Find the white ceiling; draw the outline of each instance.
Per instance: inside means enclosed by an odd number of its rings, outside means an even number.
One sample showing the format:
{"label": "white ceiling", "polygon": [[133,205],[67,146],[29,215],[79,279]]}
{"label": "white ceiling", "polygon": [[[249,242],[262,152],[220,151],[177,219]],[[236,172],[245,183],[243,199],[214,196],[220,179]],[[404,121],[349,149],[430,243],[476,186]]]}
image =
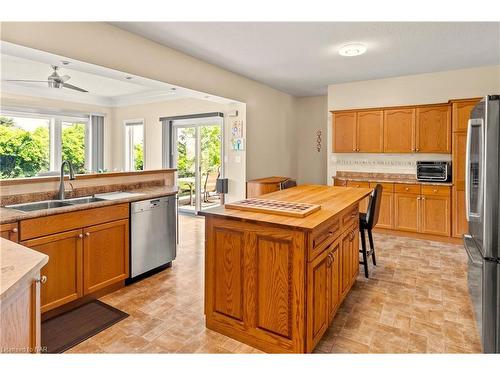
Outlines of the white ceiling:
{"label": "white ceiling", "polygon": [[[500,23],[479,23],[441,22],[432,23],[334,22],[315,23],[311,22],[268,22],[264,23],[252,22],[243,23],[227,22],[115,22],[114,25],[190,55],[297,96],[306,96],[326,94],[328,84],[365,80],[490,65],[500,64]],[[337,53],[339,46],[349,42],[363,42],[369,49],[364,55],[356,57],[342,57]]]}
{"label": "white ceiling", "polygon": [[[86,63],[41,51],[1,41],[1,91],[12,93],[53,98],[54,99],[106,106],[120,106],[179,99],[184,98],[195,98],[223,103],[232,102],[227,99],[165,83],[135,76],[130,80],[125,79],[130,74]],[[5,80],[23,79],[28,80],[46,80],[52,72],[51,64],[60,66],[59,75],[67,75],[71,77],[68,83],[89,90],[88,94],[68,89],[59,89],[49,88],[47,83],[17,82],[6,82]],[[64,66],[61,61],[67,61],[70,65]]]}

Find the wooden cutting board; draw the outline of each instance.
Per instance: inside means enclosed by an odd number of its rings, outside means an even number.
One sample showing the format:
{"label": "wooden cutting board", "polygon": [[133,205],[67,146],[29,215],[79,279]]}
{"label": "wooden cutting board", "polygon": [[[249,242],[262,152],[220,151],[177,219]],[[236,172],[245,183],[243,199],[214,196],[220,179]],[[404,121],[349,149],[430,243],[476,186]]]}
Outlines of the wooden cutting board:
{"label": "wooden cutting board", "polygon": [[321,206],[316,204],[281,201],[265,199],[251,198],[240,201],[225,204],[225,207],[229,209],[233,209],[278,215],[303,218],[321,209]]}

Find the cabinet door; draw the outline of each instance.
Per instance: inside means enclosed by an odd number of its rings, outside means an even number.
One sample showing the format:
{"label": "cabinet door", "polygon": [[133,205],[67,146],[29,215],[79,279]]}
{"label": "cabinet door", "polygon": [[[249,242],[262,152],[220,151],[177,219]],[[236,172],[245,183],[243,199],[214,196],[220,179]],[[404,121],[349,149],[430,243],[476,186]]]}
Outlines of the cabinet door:
{"label": "cabinet door", "polygon": [[340,241],[337,240],[330,248],[329,255],[328,279],[327,283],[328,289],[328,301],[329,321],[332,320],[340,304],[340,273],[341,269],[340,260]]}
{"label": "cabinet door", "polygon": [[393,212],[394,202],[394,195],[391,191],[387,193],[383,192],[381,197],[381,201],[378,222],[377,220],[376,228],[383,228],[392,229],[394,226],[394,216]]}
{"label": "cabinet door", "polygon": [[[347,181],[346,187],[363,188],[367,188],[371,187],[369,182],[359,181]],[[369,202],[369,196],[359,202],[359,212],[367,213],[367,210]]]}
{"label": "cabinet door", "polygon": [[462,131],[467,131],[468,123],[469,117],[470,119],[470,114],[475,105],[481,100],[479,99],[473,99],[471,100],[455,102],[452,105],[452,122],[453,132]]}
{"label": "cabinet door", "polygon": [[460,190],[455,187],[454,186],[452,199],[453,203],[452,214],[452,232],[454,237],[462,237],[462,235],[468,233],[468,223],[466,218],[465,197],[465,190]]}
{"label": "cabinet door", "polygon": [[446,236],[450,236],[451,232],[450,217],[450,196],[438,196],[424,195],[421,199],[421,232],[431,234]]}
{"label": "cabinet door", "polygon": [[417,107],[416,144],[416,151],[422,153],[451,153],[451,113],[449,104],[441,106]]}
{"label": "cabinet door", "polygon": [[414,108],[410,108],[406,109],[384,110],[384,129],[383,133],[384,137],[384,153],[410,153],[415,151],[415,124],[416,112]]}
{"label": "cabinet door", "polygon": [[349,153],[356,152],[356,112],[344,112],[340,113],[334,113],[332,118],[333,124],[333,130],[332,151],[338,153]]}
{"label": "cabinet door", "polygon": [[83,252],[84,268],[84,293],[88,294],[107,286],[111,285],[127,278],[129,274],[129,226],[127,218],[126,219],[89,227],[83,229],[84,235],[84,248]]}
{"label": "cabinet door", "polygon": [[18,222],[14,223],[0,224],[0,237],[5,238],[9,240],[17,243],[18,241]]}
{"label": "cabinet door", "polygon": [[351,240],[351,277],[352,283],[354,283],[358,275],[359,271],[359,231],[358,226],[356,226],[352,229]]}
{"label": "cabinet door", "polygon": [[453,174],[452,172],[453,183],[457,188],[461,190],[465,190],[465,166],[466,150],[467,132],[458,132],[453,134],[453,157],[452,166]]}
{"label": "cabinet door", "polygon": [[341,279],[340,283],[341,287],[341,300],[343,300],[347,294],[350,288],[351,284],[352,274],[351,270],[352,242],[351,235],[352,235],[350,231],[346,231],[342,236],[340,245]]}
{"label": "cabinet door", "polygon": [[394,198],[394,202],[395,206],[394,211],[394,218],[395,222],[394,225],[394,229],[413,232],[417,232],[419,229],[419,215],[420,207],[419,202],[420,200],[420,196],[416,194],[399,193],[395,193]]}
{"label": "cabinet door", "polygon": [[307,297],[310,308],[307,317],[308,334],[307,335],[307,348],[313,348],[320,339],[327,328],[329,324],[330,315],[329,304],[329,299],[331,288],[329,284],[331,275],[330,274],[331,261],[330,252],[325,250],[322,254],[309,263],[307,267],[307,284],[308,292]]}
{"label": "cabinet door", "polygon": [[43,253],[49,256],[49,261],[41,270],[41,275],[47,277],[47,281],[41,287],[41,312],[43,313],[57,307],[77,299],[83,295],[82,290],[82,245],[81,230],[74,230],[21,242],[22,245]]}
{"label": "cabinet door", "polygon": [[357,113],[357,130],[356,134],[357,138],[357,152],[383,152],[383,111],[364,111]]}

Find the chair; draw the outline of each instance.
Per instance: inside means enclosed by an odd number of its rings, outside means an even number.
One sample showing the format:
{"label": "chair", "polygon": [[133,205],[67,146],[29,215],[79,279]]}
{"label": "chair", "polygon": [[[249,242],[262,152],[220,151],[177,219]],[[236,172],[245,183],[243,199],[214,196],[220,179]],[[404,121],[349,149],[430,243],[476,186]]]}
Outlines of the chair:
{"label": "chair", "polygon": [[280,190],[282,190],[290,188],[297,186],[296,180],[290,178],[280,183]]}
{"label": "chair", "polygon": [[202,191],[203,196],[203,200],[204,202],[208,202],[210,197],[210,193],[215,193],[216,191],[216,184],[217,180],[220,176],[220,167],[218,167],[215,171],[209,172],[207,173],[206,177]]}
{"label": "chair", "polygon": [[[372,230],[378,222],[383,187],[378,183],[371,194],[366,214],[364,213],[360,213],[359,218],[360,220],[359,227],[361,238],[361,243],[362,247],[359,251],[363,257],[363,261],[358,262],[364,266],[365,277],[369,278],[368,263],[368,257],[371,256],[372,258],[373,265],[376,266],[376,262],[375,251],[372,234]],[[367,250],[366,244],[365,231],[369,234],[368,235],[370,250]]]}

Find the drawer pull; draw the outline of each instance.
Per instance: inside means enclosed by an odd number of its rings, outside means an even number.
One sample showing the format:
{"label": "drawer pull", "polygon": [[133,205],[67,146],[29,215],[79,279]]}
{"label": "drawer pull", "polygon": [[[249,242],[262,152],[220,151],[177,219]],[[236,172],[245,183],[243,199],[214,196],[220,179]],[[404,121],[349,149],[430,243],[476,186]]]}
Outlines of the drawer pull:
{"label": "drawer pull", "polygon": [[18,231],[18,229],[16,228],[14,228],[10,231],[13,233],[17,233]]}
{"label": "drawer pull", "polygon": [[41,284],[45,284],[47,280],[47,276],[43,275],[42,276],[38,278],[35,280],[36,282]]}
{"label": "drawer pull", "polygon": [[437,189],[433,189],[434,194],[435,193],[439,191]]}
{"label": "drawer pull", "polygon": [[409,188],[407,187],[406,186],[405,191],[409,191]]}
{"label": "drawer pull", "polygon": [[79,233],[81,234],[78,234],[78,238],[81,238],[79,239],[83,238],[83,234]]}
{"label": "drawer pull", "polygon": [[85,234],[86,237],[89,237],[90,235],[89,231],[88,233],[87,231]]}

